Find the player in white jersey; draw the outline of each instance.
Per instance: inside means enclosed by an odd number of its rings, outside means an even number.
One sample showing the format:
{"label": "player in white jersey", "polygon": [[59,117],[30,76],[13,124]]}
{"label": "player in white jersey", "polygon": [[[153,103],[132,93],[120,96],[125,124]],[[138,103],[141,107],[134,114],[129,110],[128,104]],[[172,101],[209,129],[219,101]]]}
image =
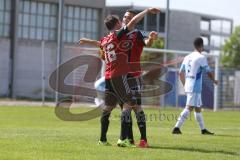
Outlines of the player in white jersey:
{"label": "player in white jersey", "polygon": [[202,53],[203,51],[203,39],[199,37],[194,40],[194,43],[195,51],[185,57],[180,68],[179,74],[181,82],[183,83],[184,87],[187,97],[186,106],[184,110],[182,111],[174,128],[172,132],[174,134],[181,134],[181,130],[180,129],[184,122],[188,117],[189,116],[191,111],[195,110],[194,114],[197,121],[200,127],[202,135],[203,134],[215,134],[205,129],[204,124],[203,117],[201,111],[202,102],[201,98],[202,84],[202,72],[206,72],[211,80],[212,80],[214,84],[218,84],[218,81],[214,79],[214,74],[211,70],[208,64],[207,59]]}

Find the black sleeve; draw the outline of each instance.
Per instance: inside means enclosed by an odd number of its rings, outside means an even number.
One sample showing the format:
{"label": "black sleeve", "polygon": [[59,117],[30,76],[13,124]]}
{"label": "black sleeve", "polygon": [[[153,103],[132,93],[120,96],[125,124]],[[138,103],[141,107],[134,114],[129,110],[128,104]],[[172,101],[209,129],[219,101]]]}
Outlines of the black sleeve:
{"label": "black sleeve", "polygon": [[143,37],[144,39],[148,38],[148,34],[150,33],[147,32],[142,30],[138,30]]}
{"label": "black sleeve", "polygon": [[140,31],[137,32],[137,37],[138,43],[143,43],[144,47],[146,45],[145,42],[145,40],[147,37],[143,35],[144,34]]}
{"label": "black sleeve", "polygon": [[120,39],[123,35],[128,33],[129,31],[127,27],[125,26],[123,27],[119,30],[116,32],[117,38]]}

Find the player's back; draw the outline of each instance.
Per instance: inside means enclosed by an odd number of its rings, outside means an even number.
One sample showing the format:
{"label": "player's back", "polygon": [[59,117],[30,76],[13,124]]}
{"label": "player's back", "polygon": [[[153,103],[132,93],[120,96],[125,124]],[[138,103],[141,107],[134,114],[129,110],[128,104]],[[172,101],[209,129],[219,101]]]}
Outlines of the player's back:
{"label": "player's back", "polygon": [[192,52],[192,53],[188,55],[184,58],[182,66],[184,67],[185,73],[185,92],[196,92],[200,93],[202,88],[202,78],[203,66],[205,65],[206,57],[203,55],[197,52]]}
{"label": "player's back", "polygon": [[183,62],[184,64],[186,69],[185,70],[186,75],[191,76],[196,76],[200,67],[201,67],[201,62],[200,62],[204,57],[205,59],[205,56],[197,52],[192,52],[192,53],[188,55],[184,58],[184,62]]}
{"label": "player's back", "polygon": [[130,72],[130,68],[128,62],[128,51],[132,48],[126,48],[126,46],[122,45],[122,43],[126,38],[126,36],[125,35],[119,36],[118,37],[117,32],[114,32],[105,37],[100,41],[100,45],[103,50],[104,50],[105,56],[106,69],[105,74],[105,78],[108,79],[109,79],[113,77],[117,77],[123,75],[124,75]]}

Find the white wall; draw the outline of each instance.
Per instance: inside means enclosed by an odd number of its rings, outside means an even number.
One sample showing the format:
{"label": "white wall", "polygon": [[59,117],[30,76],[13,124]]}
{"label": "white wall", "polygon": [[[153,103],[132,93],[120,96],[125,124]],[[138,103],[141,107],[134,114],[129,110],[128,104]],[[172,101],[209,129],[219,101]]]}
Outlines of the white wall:
{"label": "white wall", "polygon": [[[24,97],[39,98],[41,97],[42,79],[42,58],[41,41],[33,41],[21,40],[18,44],[17,52],[15,58],[15,69],[14,88],[14,92],[15,96],[20,97]],[[47,96],[53,96],[52,90],[49,88],[48,83],[48,76],[56,67],[56,44],[51,42],[46,42],[45,47],[45,54],[44,58],[45,70],[45,76],[46,78],[45,83],[45,87],[47,92]]]}

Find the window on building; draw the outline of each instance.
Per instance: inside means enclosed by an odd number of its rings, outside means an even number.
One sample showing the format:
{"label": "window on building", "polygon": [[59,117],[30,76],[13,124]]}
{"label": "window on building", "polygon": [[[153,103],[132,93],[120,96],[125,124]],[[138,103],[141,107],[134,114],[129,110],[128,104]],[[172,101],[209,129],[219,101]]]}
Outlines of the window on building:
{"label": "window on building", "polygon": [[201,36],[202,40],[203,38],[204,46],[209,46],[209,37],[205,36]]}
{"label": "window on building", "polygon": [[223,19],[222,24],[222,28],[221,26],[222,30],[221,28],[222,33],[231,34],[231,22],[229,21],[224,21]]}
{"label": "window on building", "polygon": [[10,35],[10,24],[11,18],[10,14],[11,8],[11,1],[9,0],[0,0],[0,36],[3,37],[9,37]]}
{"label": "window on building", "polygon": [[19,26],[18,37],[21,38],[31,39],[44,40],[56,40],[57,26],[57,4],[51,3],[46,3],[35,1],[25,0],[21,0],[20,3],[20,7],[19,22]]}
{"label": "window on building", "polygon": [[211,31],[216,32],[221,32],[222,28],[221,24],[221,20],[212,20],[211,23]]}
{"label": "window on building", "polygon": [[163,13],[160,13],[159,20],[160,21],[159,30],[161,32],[165,32],[165,15],[167,14]]}
{"label": "window on building", "polygon": [[81,38],[84,37],[94,39],[98,39],[98,31],[99,33],[98,25],[99,25],[98,21],[99,11],[96,9],[91,8],[87,8],[76,6],[66,5],[65,7],[64,14],[65,12],[64,19],[64,31],[63,40],[66,42],[75,42]]}
{"label": "window on building", "polygon": [[208,21],[202,20],[200,24],[200,26],[201,30],[205,30],[209,31],[210,29],[210,22]]}
{"label": "window on building", "polygon": [[147,31],[156,31],[157,29],[157,15],[155,14],[148,14],[147,17]]}
{"label": "window on building", "polygon": [[220,47],[221,45],[221,37],[219,36],[214,36],[216,35],[210,37],[210,42],[211,46],[216,47]]}

